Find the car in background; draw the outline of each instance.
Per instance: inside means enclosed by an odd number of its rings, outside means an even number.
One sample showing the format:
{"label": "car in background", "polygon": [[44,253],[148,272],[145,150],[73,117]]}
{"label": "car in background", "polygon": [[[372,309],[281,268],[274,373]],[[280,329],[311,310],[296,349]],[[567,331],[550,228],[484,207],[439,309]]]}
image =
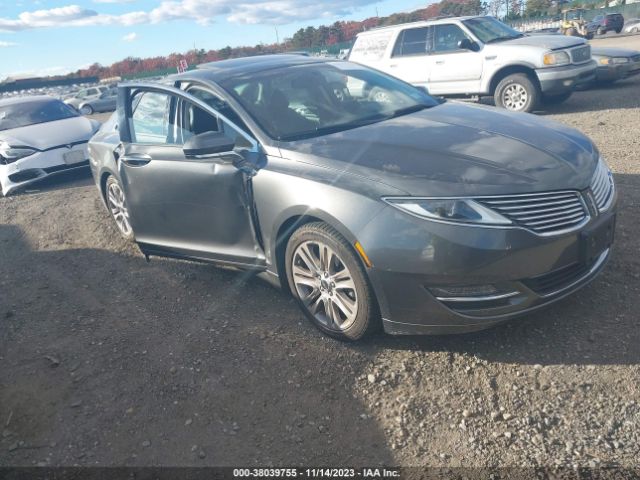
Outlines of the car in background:
{"label": "car in background", "polygon": [[543,118],[477,105],[441,101],[394,77],[356,63],[292,55],[267,55],[214,62],[155,84],[136,83],[120,85],[118,111],[90,141],[91,170],[100,196],[124,238],[135,240],[145,255],[200,260],[249,270],[290,292],[311,322],[328,335],[354,341],[381,327],[393,334],[448,333],[478,330],[553,303],[586,285],[601,271],[610,255],[615,223],[616,196],[612,174],[592,141],[576,130]]}
{"label": "car in background", "polygon": [[596,81],[600,83],[611,83],[617,80],[623,79],[640,73],[640,51],[613,47],[592,47],[592,57],[598,64],[596,72]]}
{"label": "car in background", "polygon": [[68,97],[64,99],[64,103],[71,106],[77,110],[79,110],[79,108],[82,103],[97,99],[109,88],[105,86],[95,86],[82,89]]}
{"label": "car in background", "polygon": [[113,88],[102,92],[98,98],[84,101],[79,104],[78,110],[84,115],[90,115],[94,113],[114,111],[116,109],[117,99],[117,88]]}
{"label": "car in background", "polygon": [[92,135],[99,129],[99,122],[80,116],[76,110],[57,99],[47,96],[33,96],[4,99],[0,100],[0,185],[2,194],[6,196],[25,186],[51,175],[64,171],[88,166],[88,157],[87,144]]}
{"label": "car in background", "polygon": [[598,35],[603,35],[610,31],[614,31],[617,33],[621,32],[625,23],[623,15],[618,13],[608,13],[595,16],[587,25],[587,30],[595,30]]}
{"label": "car in background", "polygon": [[626,21],[623,28],[625,33],[630,33],[634,34],[636,33],[640,33],[640,19],[634,18],[636,19],[630,19]]}
{"label": "car in background", "polygon": [[493,96],[496,106],[513,111],[526,112],[534,111],[540,103],[556,104],[569,98],[575,88],[592,82],[595,77],[596,62],[591,59],[591,47],[584,38],[558,35],[525,35],[490,16],[474,16],[427,21],[377,28],[358,34],[348,59],[381,70],[419,87],[425,87],[432,95],[477,98]]}

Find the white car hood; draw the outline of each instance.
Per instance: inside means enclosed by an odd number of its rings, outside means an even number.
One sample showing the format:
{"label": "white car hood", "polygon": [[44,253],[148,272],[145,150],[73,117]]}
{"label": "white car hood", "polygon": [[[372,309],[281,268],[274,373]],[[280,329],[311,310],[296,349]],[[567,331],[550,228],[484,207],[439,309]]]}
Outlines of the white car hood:
{"label": "white car hood", "polygon": [[528,35],[518,38],[494,44],[496,45],[517,45],[538,46],[547,49],[552,50],[573,47],[585,44],[587,43],[584,39],[562,35]]}
{"label": "white car hood", "polygon": [[45,150],[54,147],[66,145],[82,141],[88,141],[95,132],[97,128],[95,123],[84,117],[79,116],[51,122],[47,122],[24,127],[0,131],[0,140],[6,142],[12,146],[26,146],[41,150]]}

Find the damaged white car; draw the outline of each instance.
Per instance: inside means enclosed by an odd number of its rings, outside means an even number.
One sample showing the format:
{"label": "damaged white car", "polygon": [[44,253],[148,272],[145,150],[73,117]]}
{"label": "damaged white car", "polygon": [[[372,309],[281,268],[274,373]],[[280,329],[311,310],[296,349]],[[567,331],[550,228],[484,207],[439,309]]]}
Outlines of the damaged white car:
{"label": "damaged white car", "polygon": [[48,176],[59,172],[88,166],[87,142],[100,126],[99,122],[80,116],[73,108],[54,98],[46,96],[34,96],[0,100],[0,184],[3,195],[8,195],[23,187]]}

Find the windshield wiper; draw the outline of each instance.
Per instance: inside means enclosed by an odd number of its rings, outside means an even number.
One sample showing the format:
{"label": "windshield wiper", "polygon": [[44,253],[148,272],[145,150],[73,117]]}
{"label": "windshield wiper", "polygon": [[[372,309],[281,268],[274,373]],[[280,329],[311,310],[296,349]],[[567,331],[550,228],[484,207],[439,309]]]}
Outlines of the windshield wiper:
{"label": "windshield wiper", "polygon": [[510,40],[523,37],[523,33],[515,36],[503,36],[497,37],[487,41],[487,42],[484,43],[492,43]]}

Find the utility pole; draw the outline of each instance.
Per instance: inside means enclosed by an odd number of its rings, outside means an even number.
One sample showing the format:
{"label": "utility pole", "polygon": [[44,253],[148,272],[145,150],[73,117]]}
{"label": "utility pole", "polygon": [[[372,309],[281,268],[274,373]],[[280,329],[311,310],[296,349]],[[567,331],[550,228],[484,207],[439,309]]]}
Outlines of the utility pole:
{"label": "utility pole", "polygon": [[276,36],[276,44],[279,44],[279,35],[277,27],[274,27]]}

